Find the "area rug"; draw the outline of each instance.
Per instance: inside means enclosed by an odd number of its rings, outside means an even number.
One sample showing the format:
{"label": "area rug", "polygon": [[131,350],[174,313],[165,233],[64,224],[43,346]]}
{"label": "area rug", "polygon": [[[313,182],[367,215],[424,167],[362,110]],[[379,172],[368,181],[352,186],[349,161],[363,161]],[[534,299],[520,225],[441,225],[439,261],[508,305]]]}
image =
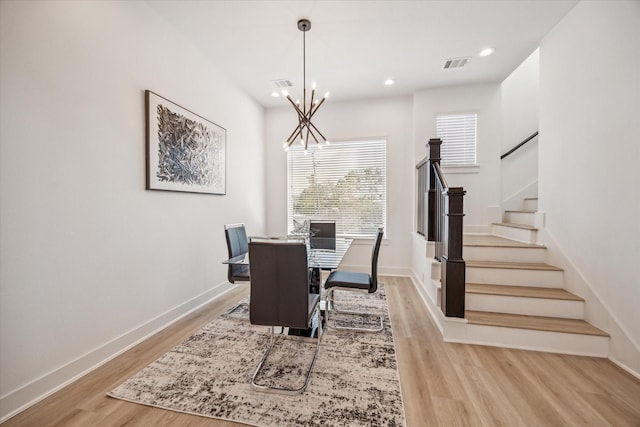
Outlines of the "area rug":
{"label": "area rug", "polygon": [[[375,294],[336,291],[336,300],[345,309],[383,313],[384,331],[380,333],[367,333],[325,329],[318,357],[307,389],[303,394],[294,396],[256,391],[251,388],[250,380],[265,350],[269,339],[268,328],[249,324],[247,310],[242,308],[219,317],[110,392],[109,396],[141,404],[202,416],[227,420],[258,426],[404,426],[405,422],[393,338],[390,326],[384,289],[380,287]],[[300,386],[304,381],[305,371],[313,356],[316,339],[288,336],[278,340],[257,383],[275,386]],[[366,324],[367,318],[355,319],[351,316],[334,320],[346,324]]]}

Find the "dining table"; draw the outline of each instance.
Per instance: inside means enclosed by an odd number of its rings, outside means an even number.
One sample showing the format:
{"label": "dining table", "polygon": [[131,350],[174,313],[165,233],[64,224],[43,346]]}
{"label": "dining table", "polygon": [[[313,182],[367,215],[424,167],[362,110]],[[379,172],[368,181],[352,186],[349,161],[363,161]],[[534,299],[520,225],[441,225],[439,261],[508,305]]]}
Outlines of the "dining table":
{"label": "dining table", "polygon": [[[251,237],[250,240],[255,239],[272,239],[298,241],[303,240],[307,243],[307,252],[308,266],[311,271],[310,284],[310,292],[320,294],[321,278],[321,270],[328,271],[337,269],[349,248],[353,240],[348,238],[340,237],[333,238],[329,237],[283,236],[285,237]],[[247,253],[224,260],[222,264],[237,264],[250,265],[249,254]]]}

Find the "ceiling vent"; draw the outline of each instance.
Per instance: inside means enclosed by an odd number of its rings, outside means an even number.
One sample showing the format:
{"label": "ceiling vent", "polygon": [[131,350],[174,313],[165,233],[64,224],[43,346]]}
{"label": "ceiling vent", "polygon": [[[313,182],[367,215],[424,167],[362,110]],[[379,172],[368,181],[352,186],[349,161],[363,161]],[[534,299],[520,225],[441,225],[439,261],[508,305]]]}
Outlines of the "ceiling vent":
{"label": "ceiling vent", "polygon": [[471,57],[462,57],[458,58],[455,58],[447,59],[444,64],[444,69],[447,69],[460,68],[464,67],[470,58]]}
{"label": "ceiling vent", "polygon": [[279,79],[277,80],[273,80],[272,82],[276,88],[280,89],[292,87],[292,84],[290,80],[286,79]]}

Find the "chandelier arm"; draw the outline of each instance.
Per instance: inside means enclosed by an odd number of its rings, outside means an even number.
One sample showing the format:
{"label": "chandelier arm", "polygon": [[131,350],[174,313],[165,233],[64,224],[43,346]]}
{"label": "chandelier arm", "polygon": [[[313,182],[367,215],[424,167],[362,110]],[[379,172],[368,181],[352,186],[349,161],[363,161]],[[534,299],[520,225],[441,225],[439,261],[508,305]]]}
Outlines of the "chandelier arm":
{"label": "chandelier arm", "polygon": [[310,136],[311,135],[317,144],[319,145],[320,143],[317,138],[315,134],[311,128],[307,128],[309,129]]}
{"label": "chandelier arm", "polygon": [[287,95],[287,98],[294,108],[298,114],[299,118],[305,116],[298,106],[292,99],[290,95]]}
{"label": "chandelier arm", "polygon": [[295,134],[291,139],[287,141],[289,146],[293,144],[298,136],[299,135],[301,135],[302,129],[299,125],[296,129],[297,132]]}
{"label": "chandelier arm", "polygon": [[324,102],[326,98],[322,98],[322,99],[314,109],[310,111],[309,119],[311,118]]}
{"label": "chandelier arm", "polygon": [[298,125],[293,131],[287,139],[286,141],[290,144],[295,138],[300,131],[301,129],[300,124],[298,124]]}
{"label": "chandelier arm", "polygon": [[327,140],[321,132],[317,129],[313,123],[309,122],[309,123],[314,130],[319,134],[321,138],[325,141]]}
{"label": "chandelier arm", "polygon": [[[312,137],[314,135],[311,132],[311,128],[308,126],[306,126],[307,130],[307,132],[305,140],[305,145],[308,142],[310,133],[311,133]],[[314,138],[315,140],[315,137]]]}

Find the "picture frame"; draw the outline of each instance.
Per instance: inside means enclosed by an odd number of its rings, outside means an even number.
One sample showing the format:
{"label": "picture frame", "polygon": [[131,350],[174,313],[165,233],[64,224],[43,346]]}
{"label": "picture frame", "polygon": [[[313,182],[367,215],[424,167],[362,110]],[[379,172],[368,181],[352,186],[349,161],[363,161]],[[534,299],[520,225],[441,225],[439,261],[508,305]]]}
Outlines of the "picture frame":
{"label": "picture frame", "polygon": [[146,123],[146,189],[222,195],[226,194],[226,129],[203,117],[149,90],[145,90]]}

